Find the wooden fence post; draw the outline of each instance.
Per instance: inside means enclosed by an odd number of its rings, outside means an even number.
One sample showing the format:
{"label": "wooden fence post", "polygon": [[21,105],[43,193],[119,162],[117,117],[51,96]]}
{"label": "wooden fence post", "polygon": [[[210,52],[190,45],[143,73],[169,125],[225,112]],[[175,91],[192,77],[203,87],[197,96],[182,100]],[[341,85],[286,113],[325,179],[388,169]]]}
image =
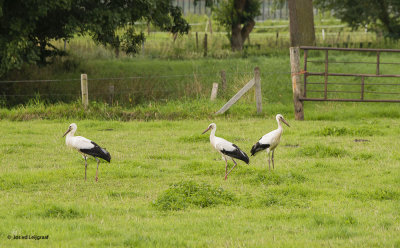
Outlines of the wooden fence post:
{"label": "wooden fence post", "polygon": [[198,36],[198,32],[196,32],[196,53],[198,51],[199,45]]}
{"label": "wooden fence post", "polygon": [[225,70],[221,70],[220,75],[221,73],[221,83],[223,92],[225,95],[227,87],[226,82],[226,74]]}
{"label": "wooden fence post", "polygon": [[216,99],[218,90],[218,83],[213,83],[213,88],[212,88],[210,100],[213,101]]}
{"label": "wooden fence post", "polygon": [[300,66],[300,48],[298,47],[290,47],[290,53],[291,73],[292,85],[293,95],[295,118],[295,120],[304,120],[304,115],[303,104],[301,100],[300,102],[301,92],[301,87]]}
{"label": "wooden fence post", "polygon": [[208,56],[207,55],[207,32],[204,37],[204,57]]}
{"label": "wooden fence post", "polygon": [[260,71],[259,67],[255,67],[254,71],[255,89],[256,102],[257,112],[259,115],[262,111],[262,98],[260,76]]}
{"label": "wooden fence post", "polygon": [[81,85],[82,99],[82,103],[84,106],[84,108],[87,108],[88,106],[88,83],[87,74],[81,74]]}
{"label": "wooden fence post", "polygon": [[111,105],[113,105],[114,93],[115,86],[114,85],[110,85],[109,88],[109,100]]}

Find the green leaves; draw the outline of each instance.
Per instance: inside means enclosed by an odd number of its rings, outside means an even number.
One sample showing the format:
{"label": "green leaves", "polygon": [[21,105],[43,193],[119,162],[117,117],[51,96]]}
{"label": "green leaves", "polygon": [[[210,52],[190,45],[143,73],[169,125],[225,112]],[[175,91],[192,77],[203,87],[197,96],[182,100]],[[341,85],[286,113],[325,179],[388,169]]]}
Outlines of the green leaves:
{"label": "green leaves", "polygon": [[127,53],[138,53],[141,42],[145,40],[144,33],[136,33],[134,28],[135,22],[142,21],[151,22],[163,30],[181,34],[188,33],[189,25],[182,15],[180,8],[172,6],[172,0],[123,0],[107,1],[85,0],[64,0],[60,1],[44,0],[0,0],[0,77],[12,69],[19,69],[23,63],[37,63],[43,65],[47,63],[47,58],[63,54],[51,44],[51,40],[67,40],[78,34],[88,33],[97,43],[113,48],[117,52],[121,49]]}
{"label": "green leaves", "polygon": [[313,2],[318,7],[324,10],[334,10],[334,15],[343,21],[349,24],[349,26],[355,29],[369,27],[367,28],[375,31],[375,32],[384,34],[387,37],[395,39],[400,39],[400,21],[398,14],[400,11],[400,1],[396,0],[367,1],[361,0],[347,1],[349,0],[317,0]]}

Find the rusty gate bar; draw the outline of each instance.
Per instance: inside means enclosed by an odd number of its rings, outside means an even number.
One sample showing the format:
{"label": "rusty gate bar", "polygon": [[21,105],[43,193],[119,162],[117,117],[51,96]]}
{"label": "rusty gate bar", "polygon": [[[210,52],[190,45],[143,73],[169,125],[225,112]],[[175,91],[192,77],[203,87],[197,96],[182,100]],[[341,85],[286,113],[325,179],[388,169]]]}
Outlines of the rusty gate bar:
{"label": "rusty gate bar", "polygon": [[[400,75],[386,75],[366,74],[359,74],[335,73],[329,73],[326,75],[331,76],[355,76],[362,77],[360,76],[371,77],[400,77]],[[311,72],[307,72],[308,75],[320,76],[324,76],[325,74],[325,72],[319,73]]]}
{"label": "rusty gate bar", "polygon": [[305,71],[304,76],[304,82],[303,97],[306,97],[307,87],[307,72],[306,74],[307,70],[307,54],[308,54],[307,50],[304,50],[304,73]]}
{"label": "rusty gate bar", "polygon": [[361,100],[364,100],[364,76],[362,76],[361,79]]}
{"label": "rusty gate bar", "polygon": [[399,52],[400,54],[400,49],[379,49],[361,48],[342,48],[326,47],[322,47],[304,46],[300,46],[300,49],[307,50],[326,50],[345,51],[351,51],[370,52]]}
{"label": "rusty gate bar", "polygon": [[378,50],[377,54],[377,58],[376,69],[376,75],[378,75],[381,73],[379,72],[380,66],[380,53]]}
{"label": "rusty gate bar", "polygon": [[325,86],[324,92],[325,90],[324,94],[324,98],[327,99],[327,91],[328,75],[328,50],[326,50],[325,53],[325,71],[324,76],[325,84],[324,88]]}
{"label": "rusty gate bar", "polygon": [[365,100],[357,99],[333,99],[315,98],[309,98],[305,99],[300,99],[303,101],[330,101],[347,102],[388,102],[399,103],[400,101],[400,100],[394,100],[376,99],[363,99]]}
{"label": "rusty gate bar", "polygon": [[[330,64],[374,64],[375,66],[376,62],[369,62],[353,61],[340,61],[342,62],[331,61]],[[379,63],[380,65],[385,64],[392,64],[396,65],[400,64],[400,63],[392,62],[381,62]],[[312,60],[307,60],[307,62],[314,63],[324,63],[324,61]],[[306,51],[308,50],[303,50]]]}

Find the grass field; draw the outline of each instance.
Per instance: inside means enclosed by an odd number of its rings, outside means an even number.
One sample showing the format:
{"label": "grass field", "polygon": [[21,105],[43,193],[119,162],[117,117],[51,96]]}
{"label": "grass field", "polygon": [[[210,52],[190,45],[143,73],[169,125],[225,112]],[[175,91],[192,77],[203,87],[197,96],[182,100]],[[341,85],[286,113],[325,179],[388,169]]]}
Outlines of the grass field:
{"label": "grass field", "polygon": [[[108,149],[112,156],[111,164],[100,163],[99,182],[95,183],[95,160],[90,160],[88,170],[88,181],[84,182],[84,161],[78,153],[67,149],[62,135],[72,120],[39,120],[24,122],[0,121],[0,191],[0,247],[226,247],[399,247],[400,169],[399,135],[400,129],[398,118],[357,118],[344,121],[295,121],[288,117],[291,128],[285,128],[281,144],[275,152],[275,171],[267,171],[265,153],[251,158],[250,165],[241,163],[224,182],[224,161],[210,146],[207,135],[199,135],[213,120],[219,125],[216,134],[233,142],[246,151],[266,132],[276,128],[276,121],[272,118],[233,119],[228,117],[215,119],[171,121],[129,122],[87,120],[78,121],[77,134],[90,138]],[[9,235],[49,235],[49,240],[8,240]]]}

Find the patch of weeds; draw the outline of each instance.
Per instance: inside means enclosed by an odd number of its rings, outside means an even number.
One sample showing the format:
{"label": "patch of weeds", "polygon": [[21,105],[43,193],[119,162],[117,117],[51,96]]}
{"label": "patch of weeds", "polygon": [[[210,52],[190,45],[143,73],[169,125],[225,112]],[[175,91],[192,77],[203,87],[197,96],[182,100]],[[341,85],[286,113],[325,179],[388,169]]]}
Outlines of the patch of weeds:
{"label": "patch of weeds", "polygon": [[255,177],[249,179],[249,182],[255,184],[261,183],[265,185],[279,185],[283,183],[288,183],[288,184],[292,183],[296,184],[297,183],[301,183],[306,182],[307,178],[300,174],[290,172],[285,175],[280,175],[274,172],[267,173],[263,172],[262,173],[258,173]]}
{"label": "patch of weeds", "polygon": [[368,136],[381,135],[383,134],[380,130],[369,127],[360,127],[352,129],[353,128],[339,127],[326,127],[324,128],[313,132],[314,135],[319,136],[343,136],[347,135],[356,136]]}
{"label": "patch of weeds", "polygon": [[280,206],[300,208],[307,207],[309,206],[311,195],[314,193],[310,191],[303,188],[289,186],[285,188],[281,188],[267,189],[265,197],[261,198],[260,205],[268,207],[276,205]]}
{"label": "patch of weeds", "polygon": [[57,206],[52,206],[48,208],[40,215],[47,218],[56,218],[69,219],[78,218],[82,216],[82,214],[77,210],[73,208],[65,208]]}
{"label": "patch of weeds", "polygon": [[326,163],[321,162],[317,162],[312,165],[316,168],[326,168],[330,166]]}
{"label": "patch of weeds", "polygon": [[283,178],[278,174],[274,172],[269,173],[263,172],[259,172],[255,177],[250,179],[250,183],[254,183],[256,184],[261,183],[265,185],[278,185],[284,182],[284,178]]}
{"label": "patch of weeds", "polygon": [[138,196],[138,193],[134,192],[119,192],[111,191],[106,194],[110,197],[121,198],[125,197],[128,198],[134,198]]}
{"label": "patch of weeds", "polygon": [[375,189],[377,190],[363,192],[354,190],[348,194],[348,197],[357,199],[362,201],[373,200],[383,201],[384,200],[396,200],[400,199],[400,194],[399,192],[387,189]]}
{"label": "patch of weeds", "polygon": [[275,205],[282,205],[281,199],[276,196],[272,195],[267,195],[265,199],[263,199],[260,201],[261,205],[268,207]]}
{"label": "patch of weeds", "polygon": [[347,128],[331,127],[326,127],[324,128],[314,132],[315,135],[320,136],[340,136],[347,135],[349,132]]}
{"label": "patch of weeds", "polygon": [[162,160],[177,160],[175,159],[186,160],[190,158],[187,157],[179,155],[165,154],[159,154],[157,155],[149,155],[148,157],[149,159]]}
{"label": "patch of weeds", "polygon": [[178,138],[178,141],[183,142],[190,143],[201,142],[205,142],[203,143],[209,142],[209,137],[208,135],[204,135],[198,134],[200,135],[196,135],[182,136]]}
{"label": "patch of weeds", "polygon": [[302,183],[308,180],[307,179],[306,177],[302,175],[297,173],[290,172],[285,176],[287,177],[287,181],[291,182],[292,183]]}
{"label": "patch of weeds", "polygon": [[328,157],[343,157],[348,155],[348,152],[344,150],[339,148],[331,147],[319,144],[317,144],[313,146],[308,146],[300,149],[299,151],[298,149],[298,155],[302,156],[311,157],[325,158]]}
{"label": "patch of weeds", "polygon": [[203,208],[210,207],[221,204],[224,205],[231,205],[237,198],[231,193],[226,191],[220,187],[214,187],[205,183],[201,184],[196,183],[192,181],[188,181],[186,182],[182,182],[171,185],[170,188],[163,192],[153,203],[153,204],[157,209],[165,211],[168,210],[181,210],[185,209],[189,207],[196,207]]}
{"label": "patch of weeds", "polygon": [[356,225],[358,223],[355,217],[349,214],[347,214],[341,218],[340,224],[343,225]]}
{"label": "patch of weeds", "polygon": [[352,158],[355,160],[368,160],[373,158],[375,156],[371,153],[359,153],[361,154],[357,154]]}
{"label": "patch of weeds", "polygon": [[348,239],[353,236],[354,236],[354,233],[347,228],[348,227],[340,226],[341,225],[326,229],[325,230],[325,231],[320,235],[317,236],[321,239]]}
{"label": "patch of weeds", "polygon": [[336,225],[337,222],[333,216],[322,214],[324,215],[314,215],[313,217],[313,221],[315,225],[320,226],[331,226]]}
{"label": "patch of weeds", "polygon": [[387,189],[376,189],[376,190],[369,193],[370,198],[376,200],[396,200],[400,198],[400,196],[399,192],[397,192]]}
{"label": "patch of weeds", "polygon": [[222,177],[224,172],[224,170],[222,166],[215,165],[214,163],[211,163],[207,161],[202,162],[198,161],[191,161],[180,166],[181,169],[192,174],[201,175],[216,175],[221,174]]}

